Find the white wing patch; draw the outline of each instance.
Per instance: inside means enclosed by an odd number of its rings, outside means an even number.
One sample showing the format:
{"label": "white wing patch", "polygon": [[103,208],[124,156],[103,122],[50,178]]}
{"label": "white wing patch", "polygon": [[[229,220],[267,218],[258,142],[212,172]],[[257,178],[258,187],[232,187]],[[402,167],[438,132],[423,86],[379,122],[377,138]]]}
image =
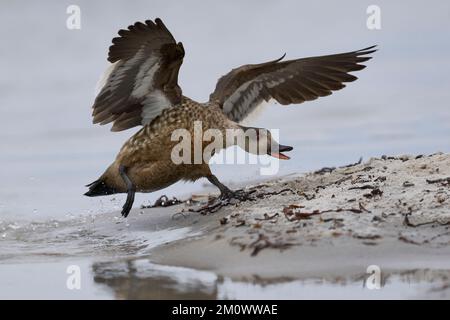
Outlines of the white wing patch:
{"label": "white wing patch", "polygon": [[[264,99],[259,96],[263,88],[270,89],[274,88],[293,78],[293,73],[285,78],[273,79],[262,77],[256,80],[251,80],[244,83],[224,102],[223,107],[224,114],[229,114],[232,118],[237,119],[239,123],[250,117],[254,119],[260,112],[263,106]],[[273,100],[271,96],[269,100]]]}
{"label": "white wing patch", "polygon": [[251,112],[255,106],[255,102],[257,105],[260,101],[259,96],[264,84],[260,82],[248,81],[241,85],[225,102],[223,106],[223,109],[226,114],[232,114],[233,117],[237,119],[243,119],[245,115]]}
{"label": "white wing patch", "polygon": [[139,71],[135,78],[135,82],[131,96],[135,98],[142,98],[146,95],[153,89],[153,82],[155,74],[158,70],[160,66],[160,61],[159,56],[153,55],[144,62],[139,69]]}
{"label": "white wing patch", "polygon": [[160,90],[156,90],[151,93],[147,95],[147,96],[143,102],[143,107],[141,115],[142,117],[142,124],[144,125],[148,124],[156,117],[160,114],[162,110],[171,106],[171,102],[167,98]]}
{"label": "white wing patch", "polygon": [[[266,82],[267,89],[268,88],[273,88],[285,82],[287,80],[282,78],[281,78],[278,80],[273,80]],[[292,78],[292,76],[288,77],[291,78]]]}
{"label": "white wing patch", "polygon": [[[244,100],[242,104],[242,106],[248,107],[252,100],[257,97],[259,93],[261,88],[260,87],[255,85],[257,83],[252,83],[252,81],[247,81],[238,88],[225,102],[223,108],[224,112],[227,113],[231,112],[238,100],[242,98],[243,95]],[[248,87],[252,84],[255,86],[250,90],[248,90]]]}
{"label": "white wing patch", "polygon": [[124,79],[126,79],[127,72],[137,64],[139,64],[142,54],[141,50],[132,58],[126,61],[120,60],[115,63],[115,67],[112,69],[110,74],[107,80],[107,82],[103,89],[107,89],[113,93],[121,84]]}
{"label": "white wing patch", "polygon": [[110,64],[101,76],[98,81],[95,88],[95,95],[97,96],[100,92],[105,86],[110,76],[115,70],[115,69],[120,61],[121,63],[121,60],[119,60],[115,62],[111,64]]}

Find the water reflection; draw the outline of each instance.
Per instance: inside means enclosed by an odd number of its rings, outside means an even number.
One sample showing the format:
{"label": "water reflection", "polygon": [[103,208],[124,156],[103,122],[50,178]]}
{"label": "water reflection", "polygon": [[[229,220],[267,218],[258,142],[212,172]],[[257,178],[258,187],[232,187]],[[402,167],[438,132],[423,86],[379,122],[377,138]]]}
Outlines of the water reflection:
{"label": "water reflection", "polygon": [[104,284],[113,289],[116,299],[217,299],[217,287],[218,277],[214,274],[209,272],[197,271],[185,268],[177,268],[152,264],[147,259],[139,259],[137,260],[129,260],[121,262],[104,262],[93,264],[94,281],[100,284]]}
{"label": "water reflection", "polygon": [[179,267],[164,266],[151,263],[149,259],[140,258],[117,262],[111,261],[94,263],[92,267],[94,276],[94,283],[106,286],[113,291],[115,299],[316,299],[331,299],[335,298],[346,299],[390,299],[450,297],[450,270],[430,269],[421,269],[390,271],[383,275],[382,287],[378,290],[369,290],[363,285],[367,275],[361,274],[350,277],[336,276],[329,276],[306,279],[263,279],[255,277],[246,281],[236,281],[226,277],[217,276],[216,273]]}

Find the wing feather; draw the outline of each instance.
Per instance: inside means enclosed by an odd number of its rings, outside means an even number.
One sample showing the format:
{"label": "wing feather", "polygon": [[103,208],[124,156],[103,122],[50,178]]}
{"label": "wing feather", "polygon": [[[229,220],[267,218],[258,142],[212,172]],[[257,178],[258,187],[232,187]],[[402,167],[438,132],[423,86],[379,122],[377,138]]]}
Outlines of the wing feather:
{"label": "wing feather", "polygon": [[176,105],[181,101],[182,95],[181,89],[178,84],[178,75],[184,56],[184,49],[181,43],[177,43],[172,35],[161,20],[157,18],[154,22],[148,19],[145,23],[137,22],[124,30],[118,30],[119,37],[114,38],[109,49],[108,59],[113,65],[110,73],[95,100],[93,107],[93,122],[101,124],[113,123],[112,131],[121,131],[132,127],[149,123],[161,113],[163,109]]}
{"label": "wing feather", "polygon": [[344,83],[355,81],[357,77],[349,73],[364,69],[366,65],[360,64],[371,59],[368,55],[376,51],[375,46],[371,46],[360,50],[344,53],[324,56],[312,57],[280,62],[282,58],[260,64],[246,65],[236,68],[218,80],[215,90],[210,96],[210,101],[217,103],[222,106],[224,112],[233,120],[238,122],[243,120],[249,114],[262,102],[274,99],[282,105],[297,104],[307,101],[315,100],[320,97],[331,95],[333,91],[339,90],[345,87]]}

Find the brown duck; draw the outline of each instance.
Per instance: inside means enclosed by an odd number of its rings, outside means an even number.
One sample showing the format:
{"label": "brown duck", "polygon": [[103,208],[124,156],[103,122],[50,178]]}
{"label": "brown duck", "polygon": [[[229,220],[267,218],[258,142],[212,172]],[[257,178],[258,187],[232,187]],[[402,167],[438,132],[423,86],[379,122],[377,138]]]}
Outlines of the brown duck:
{"label": "brown duck", "polygon": [[[245,133],[250,129],[257,130],[257,134],[249,137],[241,147],[248,152],[259,154],[263,153],[282,159],[290,159],[281,152],[291,151],[292,147],[280,145],[273,140],[268,130],[241,126],[240,122],[264,101],[274,99],[282,105],[297,104],[324,96],[345,87],[344,83],[353,81],[358,78],[348,73],[366,68],[361,63],[371,59],[367,55],[376,51],[374,46],[353,52],[283,61],[283,57],[266,63],[245,65],[235,69],[219,79],[215,89],[206,103],[198,103],[182,95],[182,91],[178,84],[178,75],[185,53],[182,43],[177,42],[161,20],[157,18],[153,21],[138,22],[118,32],[119,36],[113,39],[109,52],[108,61],[112,63],[109,74],[93,105],[93,122],[102,125],[113,122],[112,131],[119,131],[142,125],[143,127],[124,144],[116,158],[99,179],[88,185],[87,196],[99,196],[127,192],[127,199],[122,211],[124,218],[130,212],[134,199],[135,192],[152,192],[166,187],[180,180],[193,181],[205,177],[220,190],[223,199],[241,196],[221,183],[211,171],[207,162],[196,164],[187,163],[175,164],[171,157],[172,150],[179,141],[172,141],[172,133],[177,129],[185,129],[193,135],[195,121],[201,121],[202,130],[213,128],[224,132],[228,129],[238,129]],[[258,148],[249,150],[250,142],[255,142]],[[262,140],[267,145],[266,149],[258,147]],[[234,139],[232,143],[226,142],[221,147],[237,144]]]}

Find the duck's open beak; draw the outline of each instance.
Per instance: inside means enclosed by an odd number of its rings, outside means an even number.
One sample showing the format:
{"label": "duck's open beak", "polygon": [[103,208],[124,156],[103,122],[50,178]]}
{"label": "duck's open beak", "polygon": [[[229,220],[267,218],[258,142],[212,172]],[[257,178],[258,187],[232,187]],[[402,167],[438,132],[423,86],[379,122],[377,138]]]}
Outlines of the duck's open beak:
{"label": "duck's open beak", "polygon": [[278,152],[270,152],[270,155],[273,157],[284,160],[288,160],[291,158],[281,152],[287,152],[293,150],[293,147],[289,146],[279,145],[278,148]]}

